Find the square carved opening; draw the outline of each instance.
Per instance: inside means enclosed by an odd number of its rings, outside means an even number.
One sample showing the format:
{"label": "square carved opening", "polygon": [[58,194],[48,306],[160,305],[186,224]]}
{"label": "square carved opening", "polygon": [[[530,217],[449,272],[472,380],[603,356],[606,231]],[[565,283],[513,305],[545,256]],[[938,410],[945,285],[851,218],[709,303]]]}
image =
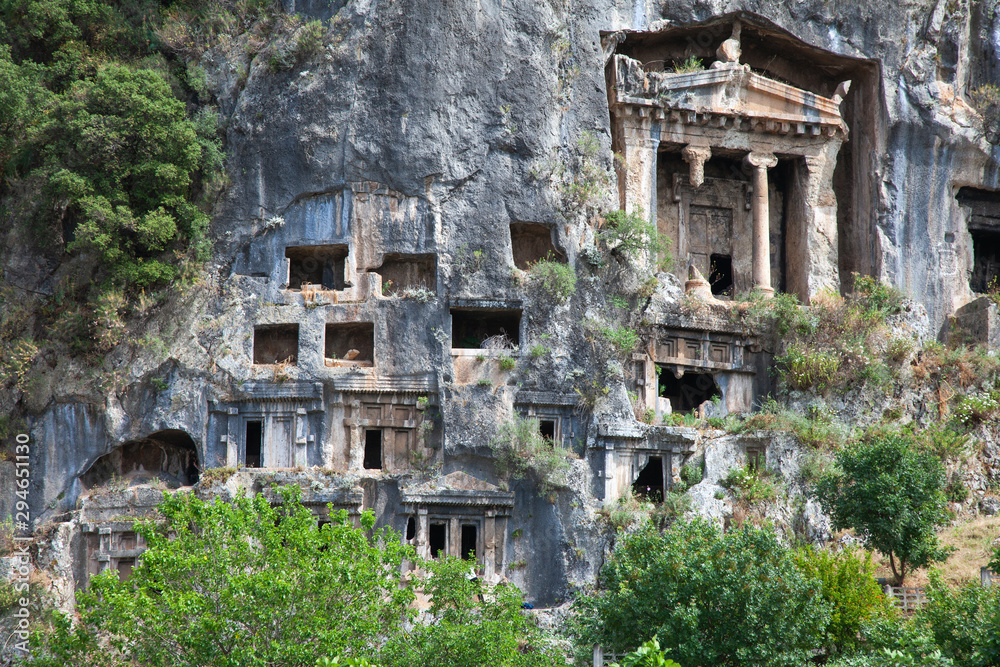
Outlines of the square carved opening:
{"label": "square carved opening", "polygon": [[288,289],[300,290],[303,284],[309,284],[327,290],[343,290],[351,285],[346,279],[346,262],[350,248],[345,244],[330,245],[298,246],[286,248],[285,255],[289,262],[289,272]]}
{"label": "square carved opening", "polygon": [[436,290],[436,254],[412,254],[390,253],[385,255],[381,266],[368,271],[380,274],[382,278],[382,286],[383,294],[387,296],[397,294],[408,288],[422,288],[432,291]]}
{"label": "square carved opening", "polygon": [[529,269],[535,262],[545,259],[562,262],[566,261],[565,255],[556,248],[552,239],[554,230],[546,224],[519,222],[510,224],[510,232],[513,258],[516,267],[523,270]]}
{"label": "square carved opening", "polygon": [[253,359],[253,364],[275,364],[284,363],[297,364],[299,324],[277,324],[275,325],[257,325],[254,330]]}
{"label": "square carved opening", "polygon": [[325,355],[328,365],[332,362],[358,362],[371,364],[374,359],[374,324],[369,322],[351,322],[349,323],[327,323],[325,333]]}
{"label": "square carved opening", "polygon": [[519,332],[521,317],[521,309],[468,309],[452,308],[451,312],[452,320],[452,349],[512,349],[519,344]]}

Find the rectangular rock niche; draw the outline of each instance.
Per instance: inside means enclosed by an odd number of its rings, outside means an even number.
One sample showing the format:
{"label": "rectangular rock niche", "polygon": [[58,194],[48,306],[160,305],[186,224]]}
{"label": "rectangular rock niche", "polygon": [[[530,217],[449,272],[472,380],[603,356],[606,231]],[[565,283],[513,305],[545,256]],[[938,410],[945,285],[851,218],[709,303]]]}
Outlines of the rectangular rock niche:
{"label": "rectangular rock niche", "polygon": [[521,316],[521,309],[470,309],[452,308],[452,349],[512,349],[519,344],[519,332]]}
{"label": "rectangular rock niche", "polygon": [[957,198],[960,205],[968,210],[968,229],[972,238],[974,265],[970,280],[970,287],[973,292],[982,293],[1000,290],[1000,233],[1000,192],[963,187],[957,192]]}
{"label": "rectangular rock niche", "polygon": [[367,322],[354,322],[352,323],[327,323],[325,334],[325,356],[327,360],[327,365],[334,365],[336,361],[344,362],[373,363],[374,357],[374,324]]}
{"label": "rectangular rock niche", "polygon": [[690,413],[695,411],[705,402],[722,395],[712,373],[686,371],[678,378],[670,368],[658,365],[658,395],[662,398],[670,399],[671,411],[679,413]]}
{"label": "rectangular rock niche", "polygon": [[565,255],[556,248],[552,240],[553,230],[545,224],[517,222],[510,225],[511,244],[514,263],[517,268],[527,270],[537,261],[545,259],[561,262],[566,262]]}
{"label": "rectangular rock niche", "polygon": [[385,255],[381,266],[368,271],[380,274],[382,278],[382,287],[383,295],[387,296],[397,294],[409,288],[421,288],[431,291],[436,290],[436,254],[410,254],[392,253]]}
{"label": "rectangular rock niche", "polygon": [[345,243],[335,245],[298,246],[286,248],[285,255],[289,262],[289,270],[288,289],[299,290],[306,283],[326,290],[343,290],[349,286],[345,276],[346,270],[346,262],[350,249]]}
{"label": "rectangular rock niche", "polygon": [[254,330],[253,359],[254,364],[275,364],[284,363],[297,364],[299,324],[278,324],[276,325],[257,325]]}

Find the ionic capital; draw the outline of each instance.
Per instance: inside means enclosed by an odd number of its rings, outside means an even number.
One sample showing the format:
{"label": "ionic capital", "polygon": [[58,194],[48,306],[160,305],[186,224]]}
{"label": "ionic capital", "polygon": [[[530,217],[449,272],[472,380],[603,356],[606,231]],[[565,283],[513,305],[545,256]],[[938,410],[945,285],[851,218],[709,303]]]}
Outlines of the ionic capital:
{"label": "ionic capital", "polygon": [[773,153],[759,152],[751,152],[746,157],[746,161],[753,167],[759,169],[767,169],[775,167],[778,161]]}
{"label": "ionic capital", "polygon": [[692,186],[697,187],[701,185],[704,181],[704,164],[711,156],[711,147],[688,145],[682,151],[682,157],[690,166],[689,180]]}

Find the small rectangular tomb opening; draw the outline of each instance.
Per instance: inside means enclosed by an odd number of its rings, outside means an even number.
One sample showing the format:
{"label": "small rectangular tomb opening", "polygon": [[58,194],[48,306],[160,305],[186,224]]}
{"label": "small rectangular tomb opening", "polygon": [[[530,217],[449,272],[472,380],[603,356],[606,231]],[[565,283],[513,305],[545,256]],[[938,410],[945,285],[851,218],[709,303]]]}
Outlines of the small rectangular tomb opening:
{"label": "small rectangular tomb opening", "polygon": [[428,537],[428,542],[432,558],[438,559],[447,554],[447,524],[443,522],[432,522],[429,524]]}
{"label": "small rectangular tomb opening", "polygon": [[685,371],[678,377],[669,367],[659,366],[658,379],[658,396],[670,399],[671,411],[679,413],[690,413],[697,410],[702,404],[716,397],[721,397],[721,392],[712,374],[703,372]]}
{"label": "small rectangular tomb opening", "polygon": [[733,297],[733,276],[732,257],[729,255],[717,254],[710,254],[710,274],[708,279],[711,286],[712,295]]}
{"label": "small rectangular tomb opening", "polygon": [[365,431],[365,444],[363,465],[364,469],[373,470],[381,470],[383,466],[382,441],[382,431],[379,429],[370,429]]}
{"label": "small rectangular tomb opening", "polygon": [[350,323],[327,323],[325,333],[325,356],[328,361],[332,360],[362,362],[374,362],[374,324],[369,322],[352,322]]}
{"label": "small rectangular tomb opening", "polygon": [[542,437],[553,443],[556,441],[557,427],[557,420],[553,418],[539,418],[539,431]]}
{"label": "small rectangular tomb opening", "polygon": [[452,349],[514,349],[520,342],[519,335],[521,316],[521,309],[468,309],[452,308]]}
{"label": "small rectangular tomb opening", "polygon": [[541,260],[547,259],[560,262],[566,262],[565,255],[556,248],[552,240],[554,231],[551,227],[543,224],[519,222],[510,224],[511,245],[514,263],[518,269],[527,270],[535,263]]}
{"label": "small rectangular tomb opening", "polygon": [[967,222],[973,245],[973,269],[970,278],[970,287],[973,292],[984,293],[1000,290],[1000,192],[963,187],[957,192],[957,199],[960,205],[967,210]]}
{"label": "small rectangular tomb opening", "polygon": [[762,445],[746,446],[747,465],[749,469],[757,471],[764,470],[766,467],[766,448]]}
{"label": "small rectangular tomb opening", "polygon": [[299,324],[277,324],[275,325],[259,325],[254,328],[253,353],[253,363],[258,365],[288,363],[297,364],[299,329]]}
{"label": "small rectangular tomb opening", "polygon": [[263,421],[255,420],[245,422],[245,466],[249,468],[258,468],[262,466],[263,456]]}
{"label": "small rectangular tomb opening", "polygon": [[664,498],[665,482],[663,461],[662,457],[650,456],[647,465],[641,469],[632,487],[633,496],[644,498],[651,502],[662,502]]}
{"label": "small rectangular tomb opening", "polygon": [[382,293],[386,296],[405,294],[406,291],[421,288],[432,292],[436,290],[436,254],[413,254],[387,253],[383,259],[382,266],[368,270],[378,274],[382,277]]}
{"label": "small rectangular tomb opening", "polygon": [[473,524],[461,524],[461,558],[465,560],[475,561],[477,557],[478,531],[477,525]]}
{"label": "small rectangular tomb opening", "polygon": [[128,580],[132,575],[136,562],[136,558],[121,558],[117,560],[116,569],[118,573],[119,580],[123,582]]}
{"label": "small rectangular tomb opening", "polygon": [[298,246],[286,248],[285,255],[289,262],[289,270],[288,289],[299,290],[305,284],[328,290],[343,290],[351,285],[346,279],[346,263],[350,248],[345,243],[335,245]]}

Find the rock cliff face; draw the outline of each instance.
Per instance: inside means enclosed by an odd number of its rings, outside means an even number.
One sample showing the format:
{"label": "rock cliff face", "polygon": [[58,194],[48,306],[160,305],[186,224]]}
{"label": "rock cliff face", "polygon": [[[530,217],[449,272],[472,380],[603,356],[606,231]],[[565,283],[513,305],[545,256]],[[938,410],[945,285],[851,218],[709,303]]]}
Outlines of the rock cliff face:
{"label": "rock cliff face", "polygon": [[[635,417],[688,408],[722,413],[753,409],[770,388],[768,351],[721,310],[694,317],[681,288],[694,254],[679,252],[671,272],[657,274],[648,257],[617,253],[594,241],[600,213],[624,206],[658,223],[657,209],[629,201],[632,145],[618,135],[608,65],[623,54],[658,72],[689,55],[709,61],[740,20],[746,64],[766,78],[838,103],[848,130],[819,186],[832,256],[823,279],[833,289],[849,290],[853,271],[895,284],[926,309],[923,338],[947,334],[947,318],[974,298],[969,276],[999,245],[1000,233],[969,222],[1000,207],[1000,147],[987,143],[968,91],[1000,80],[1000,10],[985,0],[799,2],[479,0],[437,2],[284,0],[286,10],[329,21],[324,49],[291,67],[273,67],[235,41],[200,58],[225,119],[228,187],[212,218],[213,256],[200,283],[177,293],[134,332],[158,343],[113,351],[106,363],[118,373],[116,386],[100,391],[61,364],[42,377],[27,406],[34,449],[33,496],[37,516],[74,522],[55,547],[76,559],[77,584],[102,563],[128,562],[135,545],[86,548],[86,534],[124,530],[96,511],[97,487],[115,480],[185,486],[207,468],[257,466],[198,488],[258,489],[280,480],[304,484],[317,506],[330,502],[352,512],[370,508],[425,553],[475,554],[488,577],[514,580],[535,603],[551,604],[594,579],[611,534],[599,508],[629,491],[678,483],[683,464],[703,465],[706,477],[690,491],[697,511],[721,521],[733,520],[733,501],[716,482],[758,452],[787,480],[796,480],[803,453],[795,443],[642,423]],[[549,488],[537,471],[520,480],[498,475],[491,446],[515,414],[537,418],[539,433],[575,457]],[[813,196],[808,169],[790,164],[770,174],[772,264],[792,289],[794,271],[773,253],[793,252],[794,202]],[[830,536],[826,520],[794,483],[778,514],[789,529],[816,540]],[[653,200],[672,207],[670,178],[687,178],[679,146],[651,147]],[[720,193],[753,191],[737,153],[714,153],[704,172]],[[525,265],[552,252],[577,274],[576,293],[563,301]],[[638,330],[641,343],[622,353],[602,331]],[[734,240],[730,272],[743,270]],[[837,83],[854,79],[840,105]]]}

